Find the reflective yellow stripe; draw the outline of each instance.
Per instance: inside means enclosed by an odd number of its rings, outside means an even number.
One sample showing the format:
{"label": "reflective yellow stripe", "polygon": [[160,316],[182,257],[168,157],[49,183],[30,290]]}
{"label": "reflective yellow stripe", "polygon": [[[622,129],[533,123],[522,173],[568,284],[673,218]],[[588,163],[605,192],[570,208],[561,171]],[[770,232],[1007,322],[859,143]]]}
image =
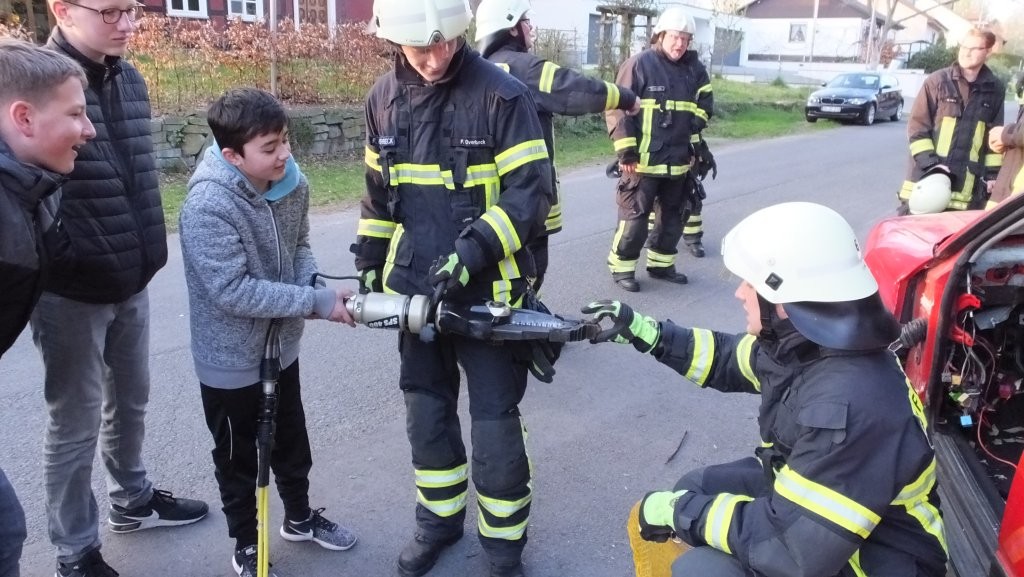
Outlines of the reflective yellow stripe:
{"label": "reflective yellow stripe", "polygon": [[555,71],[560,67],[556,64],[548,61],[544,63],[542,70],[538,88],[541,93],[551,93],[555,74]]}
{"label": "reflective yellow stripe", "polygon": [[613,238],[611,251],[609,253],[607,261],[609,268],[612,273],[629,272],[635,271],[637,264],[637,259],[622,259],[616,254],[615,249],[618,245],[622,236],[626,222],[620,220]]}
{"label": "reflective yellow stripe", "polygon": [[443,500],[428,500],[421,491],[417,490],[417,502],[435,514],[441,517],[449,517],[458,513],[464,509],[466,505],[468,491],[464,491],[455,497]]}
{"label": "reflective yellow stripe", "polygon": [[910,152],[912,156],[922,153],[935,151],[935,145],[930,139],[926,138],[912,141],[910,144]]}
{"label": "reflective yellow stripe", "polygon": [[928,497],[934,488],[936,481],[936,462],[934,457],[929,464],[918,478],[904,488],[892,503],[896,506],[903,506],[909,515],[916,519],[925,531],[934,536],[946,551],[947,545],[944,535],[942,518],[938,510],[928,501]]}
{"label": "reflective yellow stripe", "polygon": [[394,266],[396,256],[397,248],[404,234],[404,227],[399,224],[396,228],[389,245],[382,274],[382,282],[385,293],[393,294],[397,293],[387,285],[387,280]]}
{"label": "reflective yellow stripe", "polygon": [[508,73],[510,72],[510,68],[508,64],[506,63],[494,63],[496,66]]}
{"label": "reflective yellow stripe", "polygon": [[529,520],[527,520],[510,527],[492,527],[486,521],[482,512],[478,512],[478,528],[480,535],[487,537],[512,541],[521,539],[525,532]]}
{"label": "reflective yellow stripe", "polygon": [[903,201],[908,201],[913,191],[915,183],[909,180],[906,180],[901,187],[899,194],[899,198]]}
{"label": "reflective yellow stripe", "polygon": [[697,108],[693,111],[694,115],[704,120],[705,122],[709,120],[709,117],[707,113],[703,109]]}
{"label": "reflective yellow stripe", "polygon": [[615,140],[613,144],[615,151],[620,151],[627,148],[637,146],[637,142],[635,137],[627,137],[617,140]]}
{"label": "reflective yellow stripe", "polygon": [[936,153],[943,158],[948,157],[952,139],[956,128],[957,119],[952,117],[943,117],[940,126],[939,135],[936,141]]}
{"label": "reflective yellow stripe", "polygon": [[714,359],[715,345],[713,334],[710,330],[698,328],[692,329],[693,343],[693,353],[690,364],[684,376],[698,385],[703,386],[709,374]]}
{"label": "reflective yellow stripe", "polygon": [[381,167],[379,164],[379,154],[371,149],[368,145],[365,149],[364,161],[366,165],[377,172],[381,172]]}
{"label": "reflective yellow stripe", "polygon": [[695,144],[700,142],[701,141],[701,137],[699,133],[697,134],[691,134],[690,139],[690,143]]}
{"label": "reflective yellow stripe", "polygon": [[605,110],[612,110],[618,108],[620,99],[620,91],[617,85],[609,82],[605,82],[606,90],[607,91],[606,96]]}
{"label": "reflective yellow stripe", "polygon": [[440,166],[436,164],[421,164],[403,163],[392,166],[393,183],[400,184],[445,185]]}
{"label": "reflective yellow stripe", "polygon": [[420,487],[429,488],[436,488],[453,486],[468,479],[468,464],[463,464],[452,469],[446,470],[415,470],[415,484]]}
{"label": "reflective yellow stripe", "polygon": [[688,165],[681,166],[657,165],[649,165],[645,163],[649,158],[649,154],[645,153],[641,155],[641,161],[636,170],[640,173],[656,175],[671,175],[676,176],[686,174],[690,168]]}
{"label": "reflective yellow stripe", "polygon": [[753,501],[753,497],[723,493],[717,496],[712,502],[705,517],[704,539],[706,543],[728,554],[733,554],[728,544],[728,535],[735,508],[739,503]]}
{"label": "reflective yellow stripe", "polygon": [[868,577],[860,565],[859,552],[859,548],[849,560],[849,564],[854,573],[856,577]]}
{"label": "reflective yellow stripe", "polygon": [[499,206],[493,206],[485,213],[480,218],[488,224],[495,233],[501,243],[503,251],[503,255],[507,256],[513,254],[521,248],[522,244],[508,214]]}
{"label": "reflective yellow stripe", "polygon": [[359,219],[357,229],[357,235],[377,238],[390,239],[394,234],[396,227],[396,223],[389,221],[370,219]]}
{"label": "reflective yellow stripe", "polygon": [[478,494],[478,501],[481,507],[493,516],[501,518],[507,518],[516,513],[532,501],[532,492],[519,500],[509,501],[497,499]]}
{"label": "reflective yellow stripe", "polygon": [[547,231],[557,230],[562,227],[563,221],[561,207],[560,203],[556,203],[552,205],[545,222],[545,227]]}
{"label": "reflective yellow stripe", "polygon": [[993,168],[997,168],[1002,166],[1003,162],[1003,154],[990,153],[985,155],[984,163],[986,167]]}
{"label": "reflective yellow stripe", "polygon": [[709,83],[702,86],[697,90],[697,94],[698,96],[704,92],[708,92],[708,93],[712,92],[713,88],[711,83]]}
{"label": "reflective yellow stripe", "polygon": [[853,500],[823,485],[819,484],[804,477],[786,465],[779,472],[773,485],[777,494],[843,528],[863,538],[867,538],[881,519],[877,514]]}
{"label": "reflective yellow stripe", "polygon": [[752,369],[752,348],[757,337],[748,334],[741,338],[737,346],[736,353],[737,361],[741,373],[754,387],[760,393],[761,387],[759,380]]}
{"label": "reflective yellow stripe", "polygon": [[512,170],[529,162],[548,158],[548,153],[543,139],[537,139],[524,142],[514,146],[496,155],[495,162],[499,176],[502,176]]}
{"label": "reflective yellow stripe", "polygon": [[[641,115],[641,129],[642,133],[638,151],[642,156],[647,154],[649,148],[653,122],[653,115],[658,106],[657,102],[652,99],[641,99],[642,110]],[[641,164],[647,164],[642,159]]]}

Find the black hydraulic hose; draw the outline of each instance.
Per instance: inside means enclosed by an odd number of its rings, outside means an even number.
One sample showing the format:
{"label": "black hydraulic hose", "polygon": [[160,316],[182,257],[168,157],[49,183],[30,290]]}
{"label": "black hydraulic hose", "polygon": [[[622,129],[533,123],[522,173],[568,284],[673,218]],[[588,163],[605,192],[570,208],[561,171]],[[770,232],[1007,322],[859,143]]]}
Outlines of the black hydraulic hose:
{"label": "black hydraulic hose", "polygon": [[928,324],[926,318],[918,318],[912,320],[901,327],[900,334],[897,341],[903,350],[908,350],[921,343],[927,338]]}
{"label": "black hydraulic hose", "polygon": [[277,392],[277,385],[280,375],[280,348],[279,335],[281,319],[273,319],[268,328],[266,337],[264,354],[260,366],[260,377],[263,391],[257,421],[257,438],[258,462],[257,487],[265,487],[269,485],[270,458],[273,442],[276,410],[278,397]]}

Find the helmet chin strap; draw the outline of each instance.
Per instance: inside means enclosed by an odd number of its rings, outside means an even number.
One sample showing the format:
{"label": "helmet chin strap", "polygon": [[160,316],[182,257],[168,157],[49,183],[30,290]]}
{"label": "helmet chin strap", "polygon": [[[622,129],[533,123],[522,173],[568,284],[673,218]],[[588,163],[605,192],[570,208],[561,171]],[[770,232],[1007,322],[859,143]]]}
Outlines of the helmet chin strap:
{"label": "helmet chin strap", "polygon": [[759,334],[759,338],[765,341],[773,341],[777,340],[777,335],[774,329],[774,320],[777,318],[775,312],[775,305],[769,302],[759,294],[757,296],[760,313],[761,326],[761,330]]}

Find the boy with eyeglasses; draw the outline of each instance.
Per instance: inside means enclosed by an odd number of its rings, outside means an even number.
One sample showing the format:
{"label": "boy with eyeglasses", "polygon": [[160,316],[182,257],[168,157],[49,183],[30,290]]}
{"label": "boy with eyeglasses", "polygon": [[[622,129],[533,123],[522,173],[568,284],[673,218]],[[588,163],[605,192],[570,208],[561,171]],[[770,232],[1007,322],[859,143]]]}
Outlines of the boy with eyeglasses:
{"label": "boy with eyeglasses", "polygon": [[44,477],[50,538],[57,550],[56,577],[106,577],[118,574],[100,556],[99,515],[90,480],[98,442],[111,504],[108,518],[111,532],[124,533],[152,527],[191,524],[208,514],[205,502],[175,498],[170,492],[153,489],[141,457],[149,389],[149,309],[147,284],[167,260],[166,236],[150,129],[151,115],[147,86],[138,71],[122,58],[143,12],[135,0],[48,0],[57,24],[47,45],[79,62],[86,72],[87,115],[96,128],[97,137],[80,150],[75,167],[64,184],[60,212],[74,249],[74,261],[53,271],[31,319],[33,337],[45,367],[44,390],[48,411],[44,448]]}

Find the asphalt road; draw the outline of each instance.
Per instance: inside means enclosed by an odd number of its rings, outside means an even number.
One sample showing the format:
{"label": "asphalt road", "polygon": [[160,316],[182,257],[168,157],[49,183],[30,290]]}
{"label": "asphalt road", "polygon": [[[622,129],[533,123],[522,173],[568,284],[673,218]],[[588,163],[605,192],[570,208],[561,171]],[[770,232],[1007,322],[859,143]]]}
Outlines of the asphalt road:
{"label": "asphalt road", "polygon": [[[662,365],[627,346],[582,343],[565,348],[552,385],[533,381],[522,408],[529,428],[535,495],[525,562],[529,576],[628,577],[633,563],[623,525],[627,511],[646,491],[671,487],[679,476],[695,467],[750,455],[757,442],[756,397],[702,391]],[[646,314],[684,324],[737,332],[743,329],[742,310],[732,296],[737,282],[722,266],[718,245],[725,232],[747,213],[777,202],[803,200],[823,203],[846,215],[863,239],[873,222],[893,213],[906,161],[905,122],[881,122],[873,127],[852,126],[759,142],[721,143],[715,149],[721,174],[709,184],[705,211],[707,259],[681,256],[680,267],[691,279],[685,287],[648,280],[641,271],[642,292],[627,294],[612,283],[605,262],[616,221],[612,182],[598,165],[562,175],[566,229],[552,239],[551,266],[543,296],[551,309],[575,317],[579,307],[596,298],[620,298]],[[307,323],[302,359],[305,404],[314,457],[311,504],[328,508],[325,515],[352,528],[361,538],[354,550],[340,553],[283,541],[275,530],[282,517],[280,502],[272,495],[272,559],[282,574],[296,576],[391,576],[399,549],[412,534],[414,494],[402,399],[397,387],[396,334],[385,329],[351,328],[320,321]],[[209,454],[212,444],[205,424],[189,351],[187,304],[177,235],[169,237],[170,261],[150,285],[152,313],[152,388],[145,455],[151,478],[158,487],[211,502],[210,517],[189,527],[112,536],[102,525],[103,555],[123,576],[230,576],[232,542],[227,536]],[[40,362],[27,334],[0,360],[0,421],[4,435],[1,463],[16,488],[27,512],[29,535],[23,558],[23,576],[53,576],[53,552],[47,537],[41,485],[41,446],[45,421]],[[348,247],[354,236],[358,211],[351,209],[313,216],[313,244],[324,272],[353,273]],[[475,504],[470,504],[466,537],[442,558],[430,577],[486,575],[487,560],[474,536]],[[93,478],[101,513],[108,508],[99,460]]]}

